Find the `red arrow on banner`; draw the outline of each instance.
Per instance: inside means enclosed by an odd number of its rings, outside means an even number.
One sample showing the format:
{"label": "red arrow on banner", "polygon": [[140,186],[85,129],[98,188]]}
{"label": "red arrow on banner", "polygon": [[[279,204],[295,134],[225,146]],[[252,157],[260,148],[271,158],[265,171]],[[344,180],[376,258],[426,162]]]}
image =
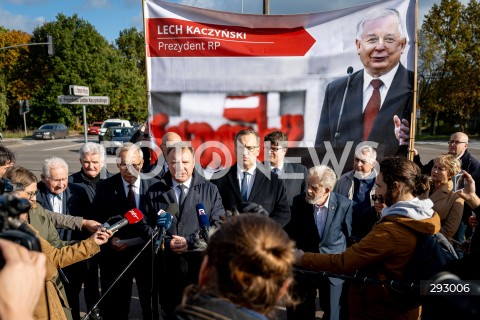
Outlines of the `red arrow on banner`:
{"label": "red arrow on banner", "polygon": [[171,18],[149,18],[147,22],[147,57],[229,57],[252,56],[304,56],[316,41],[303,27],[289,28],[249,28],[233,26],[206,24]]}

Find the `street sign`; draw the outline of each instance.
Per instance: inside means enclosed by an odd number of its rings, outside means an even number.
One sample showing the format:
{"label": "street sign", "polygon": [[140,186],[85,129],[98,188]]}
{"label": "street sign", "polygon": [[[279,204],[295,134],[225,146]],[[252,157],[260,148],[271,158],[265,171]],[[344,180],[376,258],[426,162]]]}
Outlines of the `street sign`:
{"label": "street sign", "polygon": [[75,96],[89,96],[89,87],[83,86],[71,85],[69,86],[70,94],[71,94]]}
{"label": "street sign", "polygon": [[69,96],[62,95],[58,96],[58,103],[60,104],[81,105],[108,105],[110,104],[110,100],[108,96]]}

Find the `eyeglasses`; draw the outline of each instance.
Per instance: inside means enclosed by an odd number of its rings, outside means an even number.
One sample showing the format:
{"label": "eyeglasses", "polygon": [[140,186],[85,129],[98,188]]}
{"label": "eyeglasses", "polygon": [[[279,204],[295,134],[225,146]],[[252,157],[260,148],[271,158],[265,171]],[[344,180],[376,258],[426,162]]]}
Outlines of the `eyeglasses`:
{"label": "eyeglasses", "polygon": [[135,168],[137,170],[140,168],[141,164],[142,163],[134,164],[120,163],[119,166],[122,169],[131,168]]}
{"label": "eyeglasses", "polygon": [[372,195],[371,197],[374,202],[377,201],[380,203],[384,203],[384,197],[379,195]]}
{"label": "eyeglasses", "polygon": [[458,145],[462,143],[468,143],[466,142],[455,140],[449,140],[448,143],[450,145]]}
{"label": "eyeglasses", "polygon": [[273,147],[267,148],[269,147],[265,148],[270,152],[274,152],[275,153],[279,151],[280,150],[284,149],[286,148],[278,147]]}
{"label": "eyeglasses", "polygon": [[57,183],[67,181],[68,179],[68,177],[64,177],[66,178],[51,179],[53,178],[46,178],[49,180]]}
{"label": "eyeglasses", "polygon": [[246,149],[250,152],[252,152],[256,150],[256,149],[260,147],[258,146],[249,146],[239,145],[235,148],[238,150],[242,150],[242,152],[245,148]]}
{"label": "eyeglasses", "polygon": [[25,192],[28,196],[28,199],[32,200],[33,198],[38,196],[39,192],[38,188],[37,190],[33,192],[29,192],[25,191]]}

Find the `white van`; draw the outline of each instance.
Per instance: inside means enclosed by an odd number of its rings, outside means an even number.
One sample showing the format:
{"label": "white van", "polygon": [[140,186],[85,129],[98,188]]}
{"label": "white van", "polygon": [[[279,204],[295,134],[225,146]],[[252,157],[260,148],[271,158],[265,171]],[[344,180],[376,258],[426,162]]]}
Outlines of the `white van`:
{"label": "white van", "polygon": [[118,126],[125,127],[131,127],[130,121],[129,120],[119,119],[108,119],[103,122],[103,123],[100,129],[99,130],[98,136],[99,142],[103,141],[103,138],[107,129],[107,128],[112,127]]}

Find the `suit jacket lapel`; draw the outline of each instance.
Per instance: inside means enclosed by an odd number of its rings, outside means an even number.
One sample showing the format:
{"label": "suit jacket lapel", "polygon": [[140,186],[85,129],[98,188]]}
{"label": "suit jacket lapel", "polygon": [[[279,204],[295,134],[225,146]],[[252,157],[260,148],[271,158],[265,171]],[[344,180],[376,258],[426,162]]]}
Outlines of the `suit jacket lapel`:
{"label": "suit jacket lapel", "polygon": [[327,218],[325,224],[324,230],[321,238],[321,242],[323,242],[327,235],[331,224],[333,220],[337,206],[337,201],[336,197],[334,193],[330,193],[330,197],[328,205],[328,209]]}
{"label": "suit jacket lapel", "polygon": [[[360,140],[363,134],[363,99],[362,101],[363,93],[363,69],[352,78],[350,83],[344,107],[342,118],[343,125],[342,126],[345,132],[349,132],[349,140]],[[342,93],[341,93],[343,98],[343,91]]]}
{"label": "suit jacket lapel", "polygon": [[242,197],[240,191],[239,183],[237,177],[237,164],[235,163],[229,170],[226,176],[231,189],[232,191],[233,189],[235,193],[240,200]]}
{"label": "suit jacket lapel", "polygon": [[254,182],[248,199],[250,202],[252,198],[253,200],[255,196],[261,189],[261,185],[262,186],[266,178],[266,177],[257,167],[255,170],[255,175]]}

